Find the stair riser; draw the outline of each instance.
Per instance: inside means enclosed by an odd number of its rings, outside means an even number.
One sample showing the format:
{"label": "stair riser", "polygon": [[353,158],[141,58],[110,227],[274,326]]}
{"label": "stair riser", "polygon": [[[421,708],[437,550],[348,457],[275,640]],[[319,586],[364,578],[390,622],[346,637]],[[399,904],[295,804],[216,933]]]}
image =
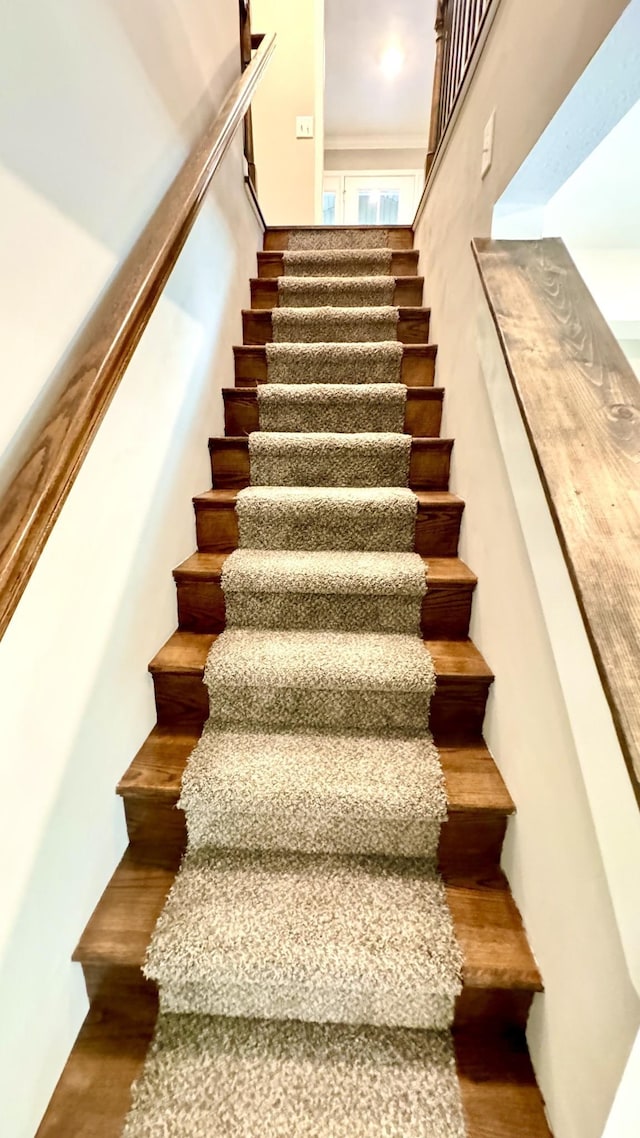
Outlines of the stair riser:
{"label": "stair riser", "polygon": [[[429,336],[429,313],[427,309],[417,308],[413,310],[409,307],[401,309],[397,326],[397,341],[408,344],[424,344],[428,342]],[[263,345],[273,340],[271,314],[270,310],[244,310],[242,314],[243,332],[243,344]]]}
{"label": "stair riser", "polygon": [[[455,556],[457,552],[463,505],[453,504],[448,506],[419,507],[416,522],[415,551],[421,555],[436,557]],[[237,516],[233,505],[214,508],[195,503],[197,547],[201,552],[231,552],[238,547],[238,531]]]}
{"label": "stair riser", "polygon": [[[442,826],[439,849],[439,869],[445,877],[490,874],[498,868],[506,825],[505,816],[452,814]],[[123,798],[129,839],[136,848],[145,849],[152,855],[154,848],[162,847],[164,857],[173,855],[177,867],[186,846],[186,825],[183,811],[176,808],[176,800],[132,796]]]}
{"label": "stair riser", "polygon": [[[422,602],[422,634],[425,639],[462,639],[467,637],[468,633],[473,591],[468,587],[459,583],[432,584]],[[178,612],[180,629],[198,632],[221,632],[225,626],[225,604],[224,595],[219,579],[177,579]]]}
{"label": "stair riser", "polygon": [[[455,1006],[454,1030],[489,1028],[495,1033],[525,1026],[533,996],[530,991],[514,989],[476,988],[463,988]],[[104,1009],[115,1010],[134,1003],[140,1009],[145,1021],[157,1006],[157,992],[155,985],[145,979],[141,971],[130,966],[82,961],[83,971],[90,1001]]]}
{"label": "stair riser", "polygon": [[[434,397],[429,399],[412,397],[409,393],[405,409],[404,432],[416,437],[439,437],[442,415],[442,388],[434,392]],[[225,434],[232,436],[245,436],[260,429],[258,402],[255,393],[248,393],[225,389],[224,394],[225,424]]]}
{"label": "stair riser", "polygon": [[[253,310],[265,310],[280,306],[279,292],[277,282],[269,279],[254,279],[250,281],[251,291],[251,306]],[[422,306],[424,281],[420,276],[410,280],[396,279],[392,303],[398,306]],[[315,278],[306,278],[312,280]]]}
{"label": "stair riser", "polygon": [[[295,228],[280,227],[282,228],[268,228],[265,233],[263,243],[264,250],[271,251],[283,251],[289,248],[289,237],[291,233],[296,232]],[[413,230],[409,227],[400,227],[387,229],[386,247],[396,250],[411,250],[413,246]],[[357,226],[347,226],[346,229],[357,229]],[[331,227],[338,230],[344,227]]]}
{"label": "stair riser", "polygon": [[[390,276],[416,276],[418,272],[418,265],[419,255],[417,250],[392,250]],[[276,251],[270,252],[258,252],[258,277],[263,280],[273,279],[284,275],[284,259],[281,253]]]}
{"label": "stair riser", "polygon": [[[444,490],[448,488],[449,478],[451,444],[449,440],[434,439],[426,441],[419,439],[412,442],[409,475],[409,486],[417,490]],[[242,438],[220,438],[210,440],[210,451],[213,487],[220,489],[242,489],[250,484],[250,467],[248,441]]]}
{"label": "stair riser", "polygon": [[[490,680],[480,677],[450,674],[438,677],[436,691],[431,703],[430,726],[440,745],[453,745],[480,740]],[[162,726],[201,727],[209,713],[208,693],[202,681],[202,673],[163,671],[153,673],[158,723]]]}
{"label": "stair riser", "polygon": [[[436,347],[431,345],[409,346],[405,347],[401,366],[400,381],[409,387],[432,386],[435,378]],[[251,387],[263,382],[267,382],[268,376],[265,348],[258,346],[242,346],[234,348],[235,366],[235,382],[237,387]]]}

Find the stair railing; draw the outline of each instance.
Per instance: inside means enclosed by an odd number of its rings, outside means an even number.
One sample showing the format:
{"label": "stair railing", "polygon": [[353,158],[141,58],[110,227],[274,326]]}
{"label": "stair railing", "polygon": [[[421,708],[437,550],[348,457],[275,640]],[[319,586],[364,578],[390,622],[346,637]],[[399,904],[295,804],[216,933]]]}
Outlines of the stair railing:
{"label": "stair railing", "polygon": [[525,241],[475,240],[472,249],[506,366],[574,591],[635,796],[640,805],[640,468],[640,382],[560,238]]}
{"label": "stair railing", "polygon": [[206,127],[131,250],[111,280],[58,370],[54,382],[58,395],[22,464],[3,494],[0,506],[0,638],[4,633],[29,580],[109,406],[203,204],[210,184],[247,112],[255,92],[275,48],[275,34],[263,38],[240,77],[233,83],[216,118]]}
{"label": "stair railing", "polygon": [[451,117],[481,35],[486,18],[494,0],[438,0],[435,26],[436,38],[436,49],[426,172],[428,176],[440,141],[444,134]]}

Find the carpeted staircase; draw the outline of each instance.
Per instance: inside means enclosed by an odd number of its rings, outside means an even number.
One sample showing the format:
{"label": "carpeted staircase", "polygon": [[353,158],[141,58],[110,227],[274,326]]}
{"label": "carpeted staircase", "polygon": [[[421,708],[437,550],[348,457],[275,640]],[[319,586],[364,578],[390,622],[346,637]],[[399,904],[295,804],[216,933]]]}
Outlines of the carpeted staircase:
{"label": "carpeted staircase", "polygon": [[159,721],[118,787],[124,798],[131,844],[88,925],[74,958],[82,962],[93,1007],[39,1134],[45,1138],[351,1138],[550,1138],[524,1043],[523,1027],[540,978],[498,861],[511,801],[480,735],[491,672],[467,636],[474,576],[456,556],[462,503],[447,491],[451,441],[439,438],[443,389],[433,387],[434,356],[410,230],[334,229],[268,230],[236,360],[236,389],[224,390],[226,437],[210,441],[214,489],[194,499],[199,552],[176,570],[180,629],[151,662]]}
{"label": "carpeted staircase", "polygon": [[[413,548],[416,501],[407,488],[412,437],[404,433],[406,386],[401,385],[390,249],[352,251],[354,233],[345,232],[338,253],[320,248],[284,254],[266,383],[258,389],[259,430],[249,434],[250,487],[238,495],[240,547],[225,563],[222,579],[229,628],[213,644],[204,670],[211,716],[186,767],[181,798],[189,835],[188,849],[150,944],[144,974],[159,986],[161,1015],[155,1039],[124,1134],[134,1138],[165,1132],[191,1138],[217,1134],[335,1136],[402,1133],[407,1138],[457,1138],[464,1130],[449,1032],[461,983],[461,956],[436,863],[440,826],[446,814],[443,777],[429,730],[429,704],[435,681],[433,663],[419,636],[426,567]],[[388,531],[376,542],[354,542],[353,534],[383,517]],[[244,1082],[255,1068],[261,1098],[242,1113]],[[320,357],[334,383],[319,378],[314,364]],[[304,1095],[296,1095],[290,1082],[304,1072]],[[228,1116],[224,1105],[231,1093],[236,1099]],[[391,1083],[384,1076],[389,1066],[398,1067]],[[281,1071],[273,1057],[287,1054]],[[343,349],[359,343],[358,357]]]}

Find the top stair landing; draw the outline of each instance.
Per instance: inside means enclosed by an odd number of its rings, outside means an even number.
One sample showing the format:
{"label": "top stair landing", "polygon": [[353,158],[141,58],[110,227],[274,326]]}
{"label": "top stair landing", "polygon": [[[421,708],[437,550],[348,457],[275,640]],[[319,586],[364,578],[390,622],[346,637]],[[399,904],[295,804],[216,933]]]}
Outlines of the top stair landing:
{"label": "top stair landing", "polygon": [[[413,250],[413,230],[411,226],[330,226],[284,227],[270,227],[265,231],[263,247],[265,251],[285,251],[294,247],[293,241],[316,239],[318,243],[306,247],[325,248],[364,248],[385,247],[395,250]],[[360,244],[373,239],[373,244]],[[296,243],[295,247],[301,249],[301,245]]]}

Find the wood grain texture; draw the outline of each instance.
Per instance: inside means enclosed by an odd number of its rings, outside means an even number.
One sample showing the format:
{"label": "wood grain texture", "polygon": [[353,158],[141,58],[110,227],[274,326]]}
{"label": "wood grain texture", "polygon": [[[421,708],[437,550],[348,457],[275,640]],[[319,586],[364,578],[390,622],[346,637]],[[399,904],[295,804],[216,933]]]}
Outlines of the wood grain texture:
{"label": "wood grain texture", "polygon": [[[404,420],[404,431],[416,437],[437,437],[440,432],[444,389],[440,387],[412,387],[407,390]],[[223,389],[225,421],[225,434],[236,436],[249,435],[252,431],[260,430],[257,390],[256,386],[244,388],[238,386]]]}
{"label": "wood grain texture", "polygon": [[[423,344],[428,342],[429,334],[430,310],[424,307],[412,306],[399,308],[399,318],[397,326],[397,340],[405,344]],[[242,310],[243,344],[248,345],[263,345],[273,340],[271,313],[271,309],[255,310],[255,309]]]}
{"label": "wood grain texture", "polygon": [[[36,1138],[120,1138],[131,1099],[130,1087],[140,1072],[153,1029],[154,1017],[140,1001],[131,1001],[129,1005],[115,1010],[94,1005],[88,1013]],[[536,1083],[522,1034],[514,1030],[507,1035],[459,1029],[454,1034],[457,1070],[465,1117],[467,1138],[551,1138],[544,1114],[544,1105]]]}
{"label": "wood grain texture", "polygon": [[[440,872],[455,879],[463,876],[490,877],[498,871],[507,818],[513,811],[513,803],[491,757],[482,743],[474,746],[442,748],[441,759],[446,781],[449,814],[441,829],[439,852]],[[182,776],[187,759],[197,741],[197,734],[187,735],[155,727],[118,784],[118,793],[123,799],[130,843],[138,851],[142,846],[149,851],[162,850],[164,858],[173,851],[176,867],[186,845],[185,815],[177,807]]]}
{"label": "wood grain texture", "polygon": [[[419,250],[392,250],[390,273],[394,276],[417,276],[419,254]],[[274,251],[263,251],[257,253],[258,277],[262,279],[272,279],[284,275],[284,260],[282,252]]]}
{"label": "wood grain texture", "polygon": [[[433,639],[465,639],[468,635],[472,600],[477,578],[462,561],[453,557],[424,559],[428,588],[422,602],[422,634]],[[199,632],[220,632],[225,626],[225,600],[221,582],[222,569],[228,553],[219,552],[196,552],[173,570],[177,591],[179,625],[181,629]]]}
{"label": "wood grain texture", "polygon": [[[459,1026],[490,1021],[493,1029],[511,1024],[523,1025],[522,1012],[526,1013],[531,996],[541,989],[540,975],[528,945],[520,917],[503,876],[499,872],[481,881],[474,876],[445,881],[447,896],[463,958],[463,990],[456,1007],[456,1022]],[[74,954],[74,960],[81,963],[91,987],[95,990],[97,976],[108,975],[113,982],[111,990],[116,1006],[127,991],[135,999],[135,973],[141,969],[152,932],[175,874],[176,866],[169,863],[152,865],[141,850],[130,847],[125,853],[91,917]],[[139,973],[139,992],[143,999],[151,987]],[[104,988],[98,1001],[105,1005],[110,995]],[[118,971],[122,974],[122,988],[118,982]]]}
{"label": "wood grain texture", "polygon": [[640,504],[640,384],[560,239],[535,241],[475,241],[474,253],[528,436],[638,802],[640,798]]}
{"label": "wood grain texture", "polygon": [[74,343],[55,377],[56,401],[0,503],[0,637],[4,633],[75,480],[98,429],[197,216],[211,181],[241,122],[275,46],[275,36],[267,38],[242,76],[233,84],[216,119],[208,125]]}
{"label": "wood grain texture", "polygon": [[[462,499],[448,492],[440,491],[415,491],[417,506],[415,537],[415,551],[426,557],[442,557],[455,556],[457,552],[461,520],[465,505]],[[237,548],[239,538],[235,505],[237,490],[213,489],[193,497],[196,520],[197,547],[202,551],[230,551]]]}
{"label": "wood grain texture", "polygon": [[[259,277],[250,280],[251,300],[251,307],[255,310],[262,310],[280,306],[278,283],[276,279]],[[396,277],[393,300],[393,305],[404,306],[422,306],[424,278],[413,275],[404,277]]]}
{"label": "wood grain texture", "polygon": [[[487,697],[494,676],[486,662],[470,640],[430,640],[424,642],[432,656],[437,678],[436,691],[431,702],[430,725],[439,746],[480,741]],[[203,680],[204,667],[209,649],[217,633],[198,633],[179,630],[172,635],[150,663],[149,670],[153,678],[158,724],[163,727],[178,726],[189,733],[203,724],[208,714],[208,695]]]}
{"label": "wood grain texture", "polygon": [[[450,459],[453,443],[452,439],[413,437],[411,445],[409,480],[410,487],[422,490],[443,490],[447,488],[449,479]],[[222,489],[240,489],[249,485],[250,470],[248,440],[247,436],[225,436],[209,439],[213,486]]]}
{"label": "wood grain texture", "polygon": [[[363,229],[368,231],[374,228],[379,228],[388,234],[388,247],[394,250],[408,250],[413,248],[413,229],[409,226],[394,225],[378,227],[368,226],[333,226],[329,227],[332,232],[336,230],[353,230]],[[293,232],[307,231],[321,232],[328,227],[318,226],[269,226],[264,235],[264,250],[275,250],[282,251],[288,249],[289,235]]]}
{"label": "wood grain texture", "polygon": [[[404,344],[401,365],[400,381],[407,386],[433,386],[435,377],[435,363],[437,352],[437,345],[425,344]],[[239,387],[255,386],[268,380],[267,369],[266,350],[264,345],[240,345],[234,347],[235,367],[235,384]]]}

